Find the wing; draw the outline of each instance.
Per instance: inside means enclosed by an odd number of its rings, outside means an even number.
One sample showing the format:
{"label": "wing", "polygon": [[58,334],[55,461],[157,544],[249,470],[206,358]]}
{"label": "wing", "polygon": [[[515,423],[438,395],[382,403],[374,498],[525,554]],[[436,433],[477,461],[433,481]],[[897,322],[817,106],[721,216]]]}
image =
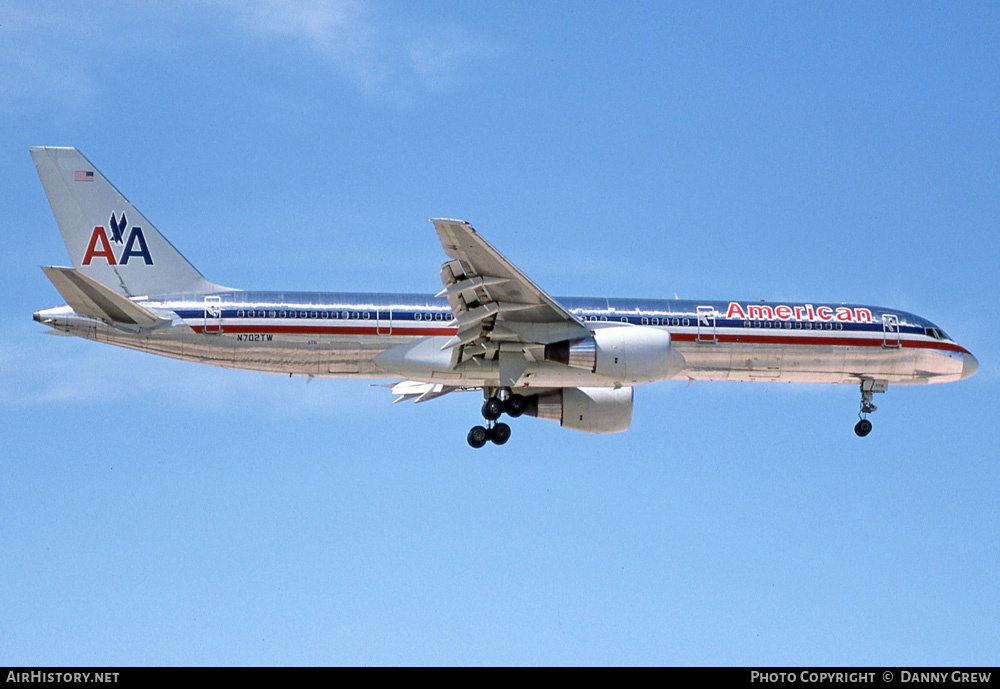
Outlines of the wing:
{"label": "wing", "polygon": [[438,295],[448,297],[458,331],[442,348],[454,348],[453,367],[476,364],[476,360],[499,358],[501,381],[504,385],[514,385],[530,361],[539,359],[546,344],[567,340],[581,339],[590,334],[588,328],[543,291],[484,239],[467,223],[458,220],[432,219],[446,255],[450,260],[443,264],[440,274],[444,288]]}
{"label": "wing", "polygon": [[392,403],[404,402],[413,399],[418,403],[427,401],[450,393],[464,388],[457,386],[448,386],[441,384],[427,383],[416,381],[401,381],[392,385],[391,390],[393,395],[400,395]]}

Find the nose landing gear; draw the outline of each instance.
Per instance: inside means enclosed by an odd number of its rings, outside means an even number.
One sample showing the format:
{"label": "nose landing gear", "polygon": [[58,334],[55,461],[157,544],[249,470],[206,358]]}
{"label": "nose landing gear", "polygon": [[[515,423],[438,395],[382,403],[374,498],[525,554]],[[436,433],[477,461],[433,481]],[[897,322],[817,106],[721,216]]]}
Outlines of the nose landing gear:
{"label": "nose landing gear", "polygon": [[873,427],[871,422],[867,419],[867,415],[876,411],[877,407],[873,403],[873,393],[880,392],[885,392],[887,388],[887,381],[881,380],[863,379],[860,385],[861,395],[861,404],[859,414],[859,420],[854,429],[857,436],[862,437],[866,437],[871,431]]}
{"label": "nose landing gear", "polygon": [[487,391],[485,400],[481,412],[487,423],[487,426],[474,426],[468,433],[467,440],[470,446],[477,449],[483,447],[489,440],[496,445],[503,445],[509,440],[511,433],[511,427],[507,424],[497,420],[505,413],[514,418],[522,415],[527,407],[527,400],[523,395],[513,394],[506,388],[499,391]]}

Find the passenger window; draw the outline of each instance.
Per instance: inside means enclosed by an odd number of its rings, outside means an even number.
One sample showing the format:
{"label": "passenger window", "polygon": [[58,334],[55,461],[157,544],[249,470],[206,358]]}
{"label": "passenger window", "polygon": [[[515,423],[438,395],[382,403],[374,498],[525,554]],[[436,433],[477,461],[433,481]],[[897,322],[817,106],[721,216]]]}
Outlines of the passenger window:
{"label": "passenger window", "polygon": [[649,319],[646,317],[642,317],[641,322],[642,325],[648,325],[649,323]]}
{"label": "passenger window", "polygon": [[688,326],[690,322],[688,318],[684,318],[682,322],[684,326]]}

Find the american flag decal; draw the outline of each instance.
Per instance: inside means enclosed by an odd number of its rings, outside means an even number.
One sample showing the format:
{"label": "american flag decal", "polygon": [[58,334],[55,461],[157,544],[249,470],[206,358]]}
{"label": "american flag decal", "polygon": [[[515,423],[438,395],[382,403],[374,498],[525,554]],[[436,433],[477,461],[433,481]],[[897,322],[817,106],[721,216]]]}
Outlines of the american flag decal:
{"label": "american flag decal", "polygon": [[79,182],[92,182],[94,178],[94,174],[93,171],[75,171],[74,176],[74,181]]}

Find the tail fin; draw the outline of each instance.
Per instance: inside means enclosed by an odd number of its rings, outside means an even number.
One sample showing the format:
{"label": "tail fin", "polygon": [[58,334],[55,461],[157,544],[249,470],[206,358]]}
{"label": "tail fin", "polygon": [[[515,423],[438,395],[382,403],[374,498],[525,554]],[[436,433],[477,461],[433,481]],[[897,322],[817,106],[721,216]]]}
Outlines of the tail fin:
{"label": "tail fin", "polygon": [[75,268],[83,274],[128,297],[216,291],[224,289],[206,280],[76,148],[50,147],[30,147],[31,154],[54,215]]}

